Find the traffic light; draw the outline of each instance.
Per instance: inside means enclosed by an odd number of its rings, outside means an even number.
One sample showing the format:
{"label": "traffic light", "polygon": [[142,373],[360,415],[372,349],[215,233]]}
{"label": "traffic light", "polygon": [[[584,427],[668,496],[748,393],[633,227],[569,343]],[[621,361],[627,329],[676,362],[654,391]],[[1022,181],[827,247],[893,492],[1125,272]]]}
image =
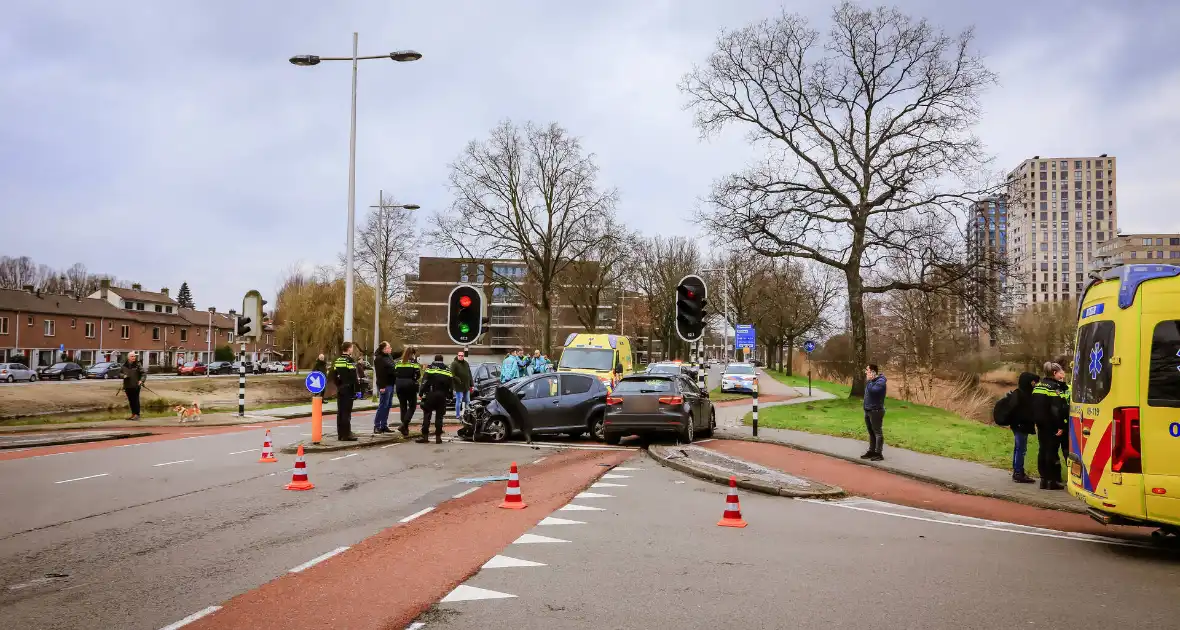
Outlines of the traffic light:
{"label": "traffic light", "polygon": [[243,316],[237,318],[236,329],[236,337],[246,337],[251,336],[252,328],[249,324],[252,322],[252,318]]}
{"label": "traffic light", "polygon": [[262,337],[263,306],[265,302],[262,298],[260,292],[256,290],[251,290],[244,295],[242,306],[242,316],[238,318],[237,329],[237,337],[248,337],[257,339]]}
{"label": "traffic light", "polygon": [[683,278],[677,286],[676,305],[676,332],[681,339],[687,342],[694,342],[700,339],[704,330],[707,313],[705,309],[707,302],[707,290],[704,282],[698,275],[688,275]]}
{"label": "traffic light", "polygon": [[449,336],[454,343],[462,345],[474,342],[482,333],[485,322],[483,315],[483,295],[477,288],[471,285],[464,284],[455,287],[450,294],[448,301],[447,327]]}

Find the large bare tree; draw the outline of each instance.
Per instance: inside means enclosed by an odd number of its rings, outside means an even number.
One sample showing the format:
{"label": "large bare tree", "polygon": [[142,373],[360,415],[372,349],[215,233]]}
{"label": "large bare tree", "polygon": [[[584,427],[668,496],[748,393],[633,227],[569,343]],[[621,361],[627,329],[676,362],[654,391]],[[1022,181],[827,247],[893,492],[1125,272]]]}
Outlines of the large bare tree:
{"label": "large bare tree", "polygon": [[664,358],[677,355],[676,350],[685,346],[675,336],[674,330],[676,286],[685,275],[700,272],[702,258],[695,240],[683,237],[670,237],[654,236],[638,240],[632,276],[635,290],[645,296],[644,302],[652,330],[651,338],[662,339]]}
{"label": "large bare tree", "polygon": [[[602,325],[601,308],[605,305],[621,304],[620,300],[616,299],[622,280],[631,273],[639,236],[627,230],[613,218],[602,226],[602,232],[585,253],[584,260],[570,266],[559,282],[559,291],[573,310],[580,324],[589,332],[597,332]],[[616,311],[608,325],[614,325],[618,315]]]}
{"label": "large bare tree", "polygon": [[778,364],[789,375],[793,374],[793,355],[796,347],[806,335],[823,335],[831,322],[831,312],[838,300],[841,287],[836,277],[827,269],[806,261],[784,258],[772,260],[762,272],[753,297],[751,309],[758,324],[757,332],[765,341],[770,353],[770,362]]}
{"label": "large bare tree", "polygon": [[[944,291],[972,272],[965,262],[958,217],[962,206],[984,193],[987,186],[970,181],[983,174],[988,161],[973,129],[980,116],[978,97],[996,79],[972,49],[972,31],[950,36],[893,8],[861,9],[848,1],[834,9],[826,38],[799,16],[785,15],[722,34],[706,64],[691,71],[681,82],[698,127],[706,136],[732,124],[744,126],[767,155],[748,169],[717,182],[701,219],[720,242],[745,242],[762,255],[812,259],[844,275],[856,362],[867,360],[863,296],[897,290]],[[918,260],[921,272],[913,282],[892,276],[895,262]],[[857,370],[851,395],[863,395],[864,378]]]}
{"label": "large bare tree", "polygon": [[[541,350],[553,353],[553,302],[559,278],[572,262],[584,258],[601,235],[601,227],[613,211],[617,193],[599,187],[594,156],[584,151],[579,140],[556,123],[543,126],[526,123],[522,128],[507,120],[493,129],[488,139],[471,142],[451,166],[450,183],[455,199],[449,212],[434,215],[430,235],[435,244],[470,259],[501,258],[523,260],[528,272],[525,280],[536,288],[520,292],[539,313],[543,328]],[[517,280],[492,277],[493,282]]]}
{"label": "large bare tree", "polygon": [[358,226],[356,235],[355,260],[358,270],[373,286],[378,286],[385,302],[405,297],[406,287],[404,281],[405,275],[416,268],[418,248],[418,241],[412,211],[399,204],[394,196],[382,193],[378,206],[372,209],[362,225]]}

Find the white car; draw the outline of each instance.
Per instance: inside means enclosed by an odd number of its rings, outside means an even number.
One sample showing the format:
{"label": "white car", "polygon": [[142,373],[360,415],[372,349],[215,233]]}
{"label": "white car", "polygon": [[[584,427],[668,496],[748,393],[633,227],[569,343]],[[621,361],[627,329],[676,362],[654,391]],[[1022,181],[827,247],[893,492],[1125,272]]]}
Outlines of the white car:
{"label": "white car", "polygon": [[754,365],[750,363],[730,363],[725,369],[721,377],[721,383],[720,388],[723,393],[732,392],[742,392],[753,393],[756,379],[756,369]]}
{"label": "white car", "polygon": [[36,372],[24,365],[19,363],[0,363],[0,382],[12,383],[16,381],[24,381],[35,382],[38,378]]}

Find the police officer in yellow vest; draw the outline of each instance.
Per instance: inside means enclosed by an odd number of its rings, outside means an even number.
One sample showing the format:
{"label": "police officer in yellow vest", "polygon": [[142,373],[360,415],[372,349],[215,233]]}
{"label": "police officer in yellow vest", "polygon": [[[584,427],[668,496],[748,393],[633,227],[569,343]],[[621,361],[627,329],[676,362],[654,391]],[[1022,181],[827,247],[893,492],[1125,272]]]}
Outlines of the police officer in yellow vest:
{"label": "police officer in yellow vest", "polygon": [[422,373],[422,367],[417,361],[417,348],[408,345],[403,351],[399,360],[394,367],[394,389],[399,402],[400,422],[400,431],[403,437],[409,437],[409,426],[416,408],[419,389]]}
{"label": "police officer in yellow vest", "polygon": [[425,371],[420,390],[422,401],[423,418],[422,435],[416,442],[427,443],[428,439],[430,418],[433,412],[435,418],[435,444],[441,444],[443,418],[446,412],[446,404],[453,396],[452,389],[453,377],[443,360],[443,355],[435,355],[433,362]]}
{"label": "police officer in yellow vest", "polygon": [[1067,451],[1068,435],[1068,421],[1070,406],[1070,387],[1064,382],[1065,372],[1059,363],[1047,362],[1044,366],[1045,375],[1033,389],[1031,399],[1032,414],[1035,422],[1039,448],[1038,461],[1038,471],[1041,477],[1040,488],[1048,490],[1064,490],[1061,461],[1058,457],[1058,450]]}
{"label": "police officer in yellow vest", "polygon": [[356,437],[352,435],[351,426],[351,413],[358,386],[358,375],[356,363],[352,354],[354,348],[352,342],[343,342],[342,355],[334,360],[333,367],[334,376],[337,389],[337,439],[341,441],[357,441]]}

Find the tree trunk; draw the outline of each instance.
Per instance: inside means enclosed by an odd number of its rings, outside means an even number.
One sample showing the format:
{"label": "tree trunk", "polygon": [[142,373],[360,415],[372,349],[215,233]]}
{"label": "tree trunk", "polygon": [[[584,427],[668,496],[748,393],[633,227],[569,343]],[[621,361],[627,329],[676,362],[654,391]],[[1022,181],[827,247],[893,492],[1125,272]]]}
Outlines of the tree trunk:
{"label": "tree trunk", "polygon": [[795,340],[793,337],[787,339],[787,349],[785,373],[789,376],[793,376],[793,351]]}
{"label": "tree trunk", "polygon": [[547,297],[543,297],[542,301],[544,324],[544,329],[542,333],[542,352],[548,356],[553,354],[552,345],[552,309]]}
{"label": "tree trunk", "polygon": [[850,397],[863,397],[865,385],[864,367],[867,363],[867,339],[862,290],[862,282],[856,266],[850,265],[850,271],[846,274],[848,295],[848,305],[850,318],[853,355],[852,378]]}

